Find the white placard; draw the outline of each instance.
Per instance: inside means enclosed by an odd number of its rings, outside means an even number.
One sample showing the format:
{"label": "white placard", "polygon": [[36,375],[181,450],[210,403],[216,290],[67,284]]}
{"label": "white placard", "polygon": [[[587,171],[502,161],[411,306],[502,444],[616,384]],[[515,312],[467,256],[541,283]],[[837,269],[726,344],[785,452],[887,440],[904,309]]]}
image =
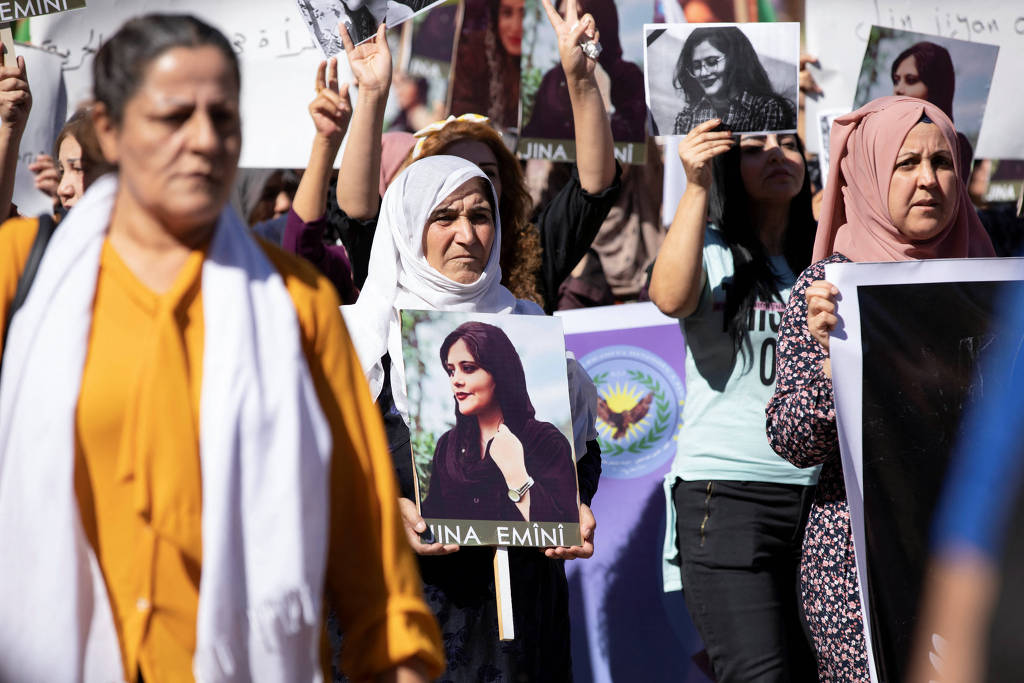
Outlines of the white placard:
{"label": "white placard", "polygon": [[498,612],[499,640],[514,640],[515,636],[512,602],[510,572],[507,546],[500,546],[495,549],[494,563],[495,567],[496,603]]}
{"label": "white placard", "polygon": [[[86,8],[73,12],[31,19],[31,34],[34,43],[60,56],[62,60],[70,110],[80,101],[90,97],[92,56],[104,39],[109,37],[129,18],[151,12],[192,14],[224,32],[240,60],[242,73],[241,106],[243,137],[240,166],[254,168],[304,168],[308,162],[314,128],[306,109],[314,94],[314,81],[317,67],[323,56],[302,19],[294,2],[250,2],[242,0],[91,0]],[[339,61],[339,79],[343,82],[352,82],[346,59]]]}
{"label": "white placard", "polygon": [[16,170],[13,200],[22,215],[32,216],[53,213],[53,199],[36,189],[34,183],[34,176],[28,167],[38,154],[52,154],[53,143],[65,119],[64,88],[60,57],[31,46],[18,44],[18,55],[24,57],[33,101],[32,107],[21,142]]}
{"label": "white placard", "polygon": [[866,591],[868,583],[865,530],[863,477],[862,388],[863,366],[860,309],[857,286],[957,282],[1024,280],[1024,258],[975,258],[971,259],[937,259],[888,263],[838,263],[825,265],[825,279],[838,287],[839,293],[836,311],[839,321],[830,338],[830,351],[835,408],[842,465],[850,515],[850,524],[854,543],[868,661],[872,683],[878,682],[871,640],[870,605]]}
{"label": "white placard", "polygon": [[[968,4],[951,0],[936,0],[926,3],[919,0],[816,0],[806,3],[805,18],[806,51],[819,58],[820,68],[809,67],[825,94],[819,99],[806,98],[807,121],[818,121],[818,108],[844,109],[849,111],[853,102],[862,61],[871,26],[876,25],[970,41],[999,45],[1000,50],[984,120],[975,154],[977,158],[1024,158],[1024,139],[1019,126],[1020,99],[1019,69],[1024,60],[1024,6],[1018,1],[994,0],[975,0]],[[808,136],[810,151],[819,151],[816,136]]]}

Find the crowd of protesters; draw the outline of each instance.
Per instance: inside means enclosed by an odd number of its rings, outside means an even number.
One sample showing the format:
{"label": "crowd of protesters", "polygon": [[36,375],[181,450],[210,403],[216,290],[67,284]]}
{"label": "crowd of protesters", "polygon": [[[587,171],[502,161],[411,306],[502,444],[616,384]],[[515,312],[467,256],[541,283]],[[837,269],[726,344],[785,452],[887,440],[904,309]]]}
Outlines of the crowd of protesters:
{"label": "crowd of protesters", "polygon": [[[383,24],[373,38],[354,46],[343,23],[345,54],[321,63],[306,124],[315,130],[308,165],[261,176],[240,194],[240,66],[228,40],[215,28],[187,15],[146,15],[129,21],[102,44],[94,59],[92,100],[77,107],[52,144],[31,166],[37,188],[53,197],[53,214],[22,217],[13,202],[15,161],[32,106],[30,79],[22,58],[0,65],[0,680],[571,681],[569,589],[563,562],[593,556],[597,523],[590,508],[602,471],[596,428],[597,392],[582,366],[568,359],[582,543],[570,547],[514,548],[508,553],[517,638],[499,639],[493,548],[461,547],[431,539],[417,506],[404,375],[400,309],[550,315],[555,309],[647,299],[679,321],[687,341],[685,421],[666,488],[674,515],[669,524],[688,608],[717,681],[870,681],[858,577],[840,459],[829,351],[839,292],[824,276],[826,263],[1004,256],[1021,240],[1011,218],[994,240],[985,229],[994,222],[972,203],[971,155],[946,103],[906,89],[904,67],[894,93],[835,120],[825,189],[817,186],[798,134],[732,135],[718,117],[692,127],[662,153],[679,155],[687,185],[669,226],[660,225],[661,160],[653,144],[647,168],[624,168],[615,160],[612,121],[597,80],[598,59],[584,48],[604,27],[573,0],[559,10],[542,0],[556,36],[577,160],[537,180],[510,150],[502,129],[480,113],[458,115],[422,127],[422,83],[396,75]],[[926,655],[916,665],[922,680],[979,681],[1012,502],[1020,495],[1019,439],[1002,438],[1020,400],[1008,381],[1005,400],[969,422],[995,463],[981,471],[1006,473],[994,528],[964,501],[1000,475],[951,485],[942,508],[939,564],[929,590],[948,590],[969,611],[981,613],[958,632],[956,615],[926,601],[926,623],[946,624],[955,641],[946,679],[929,668]],[[470,422],[477,459],[494,458],[511,492],[530,479],[516,505],[529,507],[533,484],[524,467],[523,447],[511,422],[487,433],[482,420]],[[408,94],[399,125],[384,134],[385,109],[393,87]],[[339,84],[337,59],[347,59],[355,83]],[[758,309],[778,322],[758,329],[749,324]],[[1014,366],[1019,348],[1000,349],[1000,362]],[[920,68],[927,50],[900,56]],[[760,345],[778,346],[768,369]],[[476,371],[496,375],[481,356]]]}

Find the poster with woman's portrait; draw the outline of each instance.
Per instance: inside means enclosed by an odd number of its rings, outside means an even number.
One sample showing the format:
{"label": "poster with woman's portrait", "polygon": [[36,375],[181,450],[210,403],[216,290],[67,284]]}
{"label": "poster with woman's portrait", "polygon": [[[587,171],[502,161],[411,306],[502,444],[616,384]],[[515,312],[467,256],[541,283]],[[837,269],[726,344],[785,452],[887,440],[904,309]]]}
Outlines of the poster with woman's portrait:
{"label": "poster with woman's portrait", "polygon": [[561,321],[552,317],[402,310],[403,355],[417,504],[428,526],[429,541],[463,545],[564,546],[580,545],[579,504],[564,339]]}
{"label": "poster with woman's portrait", "polygon": [[[595,73],[610,119],[616,159],[621,163],[642,164],[646,162],[647,113],[643,99],[642,36],[644,22],[651,16],[652,8],[649,0],[577,0],[578,13],[590,13],[594,18],[601,48]],[[566,162],[574,162],[576,158],[574,120],[566,81],[559,54],[556,35],[539,0],[526,0],[523,27],[521,106],[522,129],[517,151],[521,158]],[[552,0],[555,8],[564,13],[564,1]]]}
{"label": "poster with woman's portrait", "polygon": [[488,116],[499,130],[517,134],[519,125],[520,87],[520,57],[522,53],[523,33],[524,0],[463,0],[461,21],[452,78],[450,114],[457,116],[470,113]]}
{"label": "poster with woman's portrait", "polygon": [[722,119],[722,128],[737,133],[795,132],[797,125],[799,50],[799,23],[748,23],[743,24],[650,24],[645,26],[644,58],[647,105],[650,109],[656,136],[685,135],[695,126],[714,118]]}
{"label": "poster with woman's portrait", "polygon": [[411,23],[411,42],[406,74],[413,79],[417,88],[417,98],[422,101],[423,109],[432,113],[431,122],[443,118],[448,104],[459,12],[459,0],[446,0],[442,5],[435,7],[429,12],[417,16]]}
{"label": "poster with woman's portrait", "polygon": [[965,137],[973,150],[977,145],[1000,46],[876,26],[872,26],[861,67],[853,108],[857,108],[878,97],[895,94],[925,99],[943,110],[955,124],[957,131]]}
{"label": "poster with woman's portrait", "polygon": [[344,24],[354,44],[358,44],[372,37],[381,23],[386,23],[390,29],[445,0],[297,0],[299,10],[315,40],[327,57],[335,56],[344,51],[338,28],[339,22]]}

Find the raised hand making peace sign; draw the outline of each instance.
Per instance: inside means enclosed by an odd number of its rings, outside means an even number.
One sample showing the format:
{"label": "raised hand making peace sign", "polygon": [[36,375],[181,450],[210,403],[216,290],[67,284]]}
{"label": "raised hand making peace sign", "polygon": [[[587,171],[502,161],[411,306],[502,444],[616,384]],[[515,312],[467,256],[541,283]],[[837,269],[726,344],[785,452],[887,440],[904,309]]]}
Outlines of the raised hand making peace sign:
{"label": "raised hand making peace sign", "polygon": [[599,36],[593,16],[588,13],[579,17],[577,0],[565,0],[564,11],[564,19],[548,0],[541,0],[551,24],[556,31],[561,62],[567,79],[577,81],[593,76],[597,62],[596,58],[589,58],[583,48],[583,44],[590,41],[599,42]]}
{"label": "raised hand making peace sign", "polygon": [[352,107],[348,92],[348,84],[339,87],[337,59],[333,58],[320,63],[316,76],[315,87],[317,94],[309,106],[309,112],[314,123],[317,133],[325,139],[339,144],[347,129],[352,113]]}

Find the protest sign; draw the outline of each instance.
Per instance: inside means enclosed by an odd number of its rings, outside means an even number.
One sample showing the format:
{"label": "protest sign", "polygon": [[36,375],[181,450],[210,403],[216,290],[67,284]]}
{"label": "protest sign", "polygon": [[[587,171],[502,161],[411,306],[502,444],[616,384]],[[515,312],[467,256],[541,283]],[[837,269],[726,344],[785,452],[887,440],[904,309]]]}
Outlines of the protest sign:
{"label": "protest sign", "polygon": [[[644,20],[651,16],[651,4],[645,0],[578,0],[579,13],[589,12],[594,18],[602,46],[596,71],[598,84],[610,115],[616,158],[620,163],[643,164],[646,160],[646,106],[643,99],[642,30]],[[520,95],[522,128],[517,150],[521,158],[568,162],[575,161],[575,128],[567,86],[558,51],[557,38],[539,0],[526,0],[523,23],[522,82]]]}
{"label": "protest sign", "polygon": [[[642,419],[632,422],[616,440],[617,419],[598,417],[597,425],[602,451],[602,478],[592,508],[599,527],[597,553],[585,562],[566,563],[566,574],[569,582],[575,680],[602,683],[639,680],[661,683],[676,681],[702,682],[708,680],[691,658],[704,648],[688,615],[681,590],[663,591],[662,549],[666,523],[666,501],[662,484],[675,454],[684,392],[686,348],[679,322],[660,313],[650,302],[556,312],[564,322],[566,346],[594,380],[599,396],[614,414],[632,408],[653,389],[651,408]],[[659,420],[658,409],[669,414],[668,420]],[[670,569],[678,583],[679,566]]]}
{"label": "protest sign", "polygon": [[645,94],[657,135],[685,135],[695,126],[712,118],[721,118],[723,127],[736,133],[751,132],[792,132],[796,130],[799,52],[799,24],[792,23],[746,24],[649,24],[644,26]]}
{"label": "protest sign", "polygon": [[577,486],[564,340],[560,320],[548,317],[404,310],[402,314],[403,353],[417,503],[434,539],[445,544],[519,546],[569,546],[581,544]]}
{"label": "protest sign", "polygon": [[817,128],[818,152],[818,163],[820,171],[820,182],[823,189],[826,184],[830,168],[830,133],[835,119],[849,111],[845,110],[828,109],[819,109],[817,117],[818,124]]}
{"label": "protest sign", "polygon": [[60,57],[30,45],[18,44],[19,55],[24,58],[33,100],[32,111],[21,139],[15,175],[13,201],[23,215],[49,214],[53,212],[53,198],[36,189],[34,183],[34,174],[27,168],[39,154],[53,154],[53,143],[65,119],[66,107]]}
{"label": "protest sign", "polygon": [[85,0],[0,0],[0,22],[5,23],[13,22],[17,20],[83,8],[87,5]]}
{"label": "protest sign", "polygon": [[338,23],[343,23],[354,44],[358,44],[373,36],[382,22],[386,23],[388,28],[393,28],[444,0],[347,0],[297,0],[297,6],[315,41],[327,57],[334,56],[344,51],[338,28]]}
{"label": "protest sign", "polygon": [[853,105],[855,109],[878,97],[895,94],[902,94],[926,99],[943,109],[954,121],[958,132],[966,136],[972,147],[976,147],[999,51],[998,46],[876,26],[871,26]]}
{"label": "protest sign", "polygon": [[[910,0],[859,0],[855,2],[836,0],[818,0],[806,3],[805,41],[807,51],[819,58],[819,65],[809,68],[824,92],[819,99],[806,98],[806,111],[809,121],[816,121],[818,108],[852,109],[861,62],[872,25],[908,31],[914,31],[956,39],[998,45],[1000,52],[993,77],[984,121],[975,150],[977,158],[1024,158],[1024,136],[1020,135],[1019,116],[1019,93],[1017,67],[1024,59],[1024,12],[1019,4],[1000,0],[976,0],[968,5],[952,0],[936,0],[927,4]],[[818,142],[814,136],[809,136],[810,151],[817,152]]]}
{"label": "protest sign", "polygon": [[[456,31],[458,23],[459,5],[458,0],[450,0],[426,13],[419,15],[412,21],[412,34],[408,62],[405,68],[406,73],[411,77],[425,79],[427,83],[427,95],[424,104],[429,110],[440,113],[446,111],[449,98],[449,88],[456,38]],[[434,118],[443,118],[439,115]]]}
{"label": "protest sign", "polygon": [[[69,107],[91,97],[91,69],[93,56],[101,43],[112,35],[127,19],[150,12],[192,14],[222,31],[231,43],[240,62],[242,74],[241,107],[243,138],[240,166],[244,168],[304,168],[308,161],[314,130],[306,108],[315,95],[313,87],[317,66],[323,57],[306,29],[294,3],[252,3],[245,0],[221,0],[215,3],[202,0],[89,0],[88,6],[78,11],[31,19],[31,34],[36,45],[61,57]],[[339,80],[352,83],[346,59],[339,61]]]}
{"label": "protest sign", "polygon": [[456,116],[469,113],[485,115],[501,130],[517,132],[519,127],[520,87],[520,58],[522,53],[524,0],[464,0],[457,52],[452,79],[452,96],[450,113]]}
{"label": "protest sign", "polygon": [[918,601],[928,558],[932,515],[941,491],[962,413],[979,398],[985,388],[977,358],[1000,336],[1010,333],[997,309],[1000,288],[1008,282],[1024,280],[1024,259],[940,259],[891,263],[827,264],[825,277],[841,291],[836,310],[840,320],[829,341],[838,432],[856,559],[872,681],[904,681],[917,620]]}

